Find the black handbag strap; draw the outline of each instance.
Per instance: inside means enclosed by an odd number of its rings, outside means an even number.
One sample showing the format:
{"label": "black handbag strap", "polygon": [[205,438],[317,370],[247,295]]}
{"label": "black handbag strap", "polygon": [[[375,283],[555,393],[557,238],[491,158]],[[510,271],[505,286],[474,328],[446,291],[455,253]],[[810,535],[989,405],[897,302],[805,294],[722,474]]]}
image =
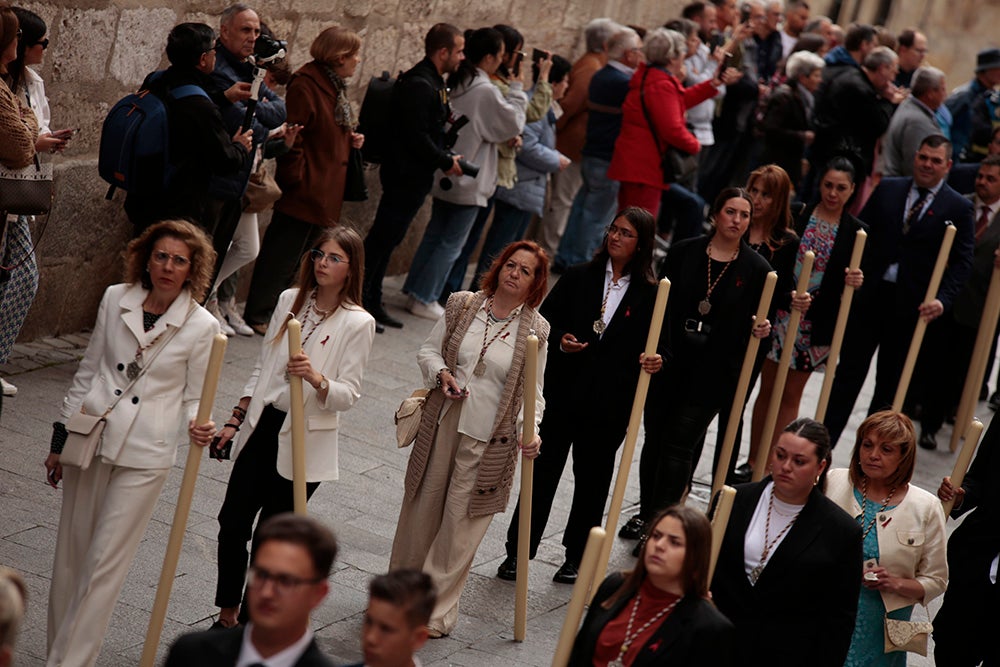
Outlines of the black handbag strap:
{"label": "black handbag strap", "polygon": [[645,118],[648,125],[658,152],[662,158],[664,151],[661,147],[657,133],[647,106],[645,102],[644,93],[646,78],[649,72],[649,65],[644,70],[640,85],[640,104]]}

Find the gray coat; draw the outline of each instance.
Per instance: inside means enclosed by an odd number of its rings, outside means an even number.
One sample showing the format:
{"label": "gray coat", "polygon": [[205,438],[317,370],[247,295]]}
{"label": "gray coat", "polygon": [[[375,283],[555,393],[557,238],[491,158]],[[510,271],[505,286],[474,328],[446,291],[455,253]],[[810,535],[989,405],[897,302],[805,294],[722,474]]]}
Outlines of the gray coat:
{"label": "gray coat", "polygon": [[542,119],[525,125],[523,135],[523,145],[516,158],[518,180],[513,189],[497,187],[496,198],[521,210],[541,215],[543,211],[548,178],[548,174],[558,172],[560,154],[555,148],[556,135],[555,114],[551,111]]}
{"label": "gray coat", "polygon": [[912,176],[914,157],[923,139],[930,134],[940,134],[941,130],[931,109],[921,102],[911,96],[904,100],[893,114],[884,138],[882,155],[884,176]]}

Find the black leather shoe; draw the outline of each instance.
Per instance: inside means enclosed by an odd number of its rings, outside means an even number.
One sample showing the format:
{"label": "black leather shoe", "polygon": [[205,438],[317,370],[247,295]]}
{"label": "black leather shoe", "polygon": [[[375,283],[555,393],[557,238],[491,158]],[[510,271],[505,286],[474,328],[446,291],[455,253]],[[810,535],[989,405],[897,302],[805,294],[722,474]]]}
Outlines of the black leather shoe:
{"label": "black leather shoe", "polygon": [[499,566],[497,572],[497,577],[503,580],[512,581],[516,581],[517,562],[517,558],[513,556],[508,556]]}
{"label": "black leather shoe", "polygon": [[645,522],[637,514],[629,519],[627,523],[619,529],[618,536],[623,539],[639,539],[644,535],[646,527]]}
{"label": "black leather shoe", "polygon": [[385,326],[381,323],[376,320],[375,326],[375,330],[377,334],[381,334],[385,332]]}
{"label": "black leather shoe", "polygon": [[633,549],[631,553],[632,557],[639,557],[644,547],[645,543],[645,539],[640,539],[636,544]]}
{"label": "black leather shoe", "polygon": [[579,572],[578,565],[570,560],[566,560],[553,576],[553,581],[557,583],[568,584],[575,584],[577,580]]}
{"label": "black leather shoe", "polygon": [[989,399],[988,403],[988,407],[996,412],[1000,407],[1000,390],[992,394]]}
{"label": "black leather shoe", "polygon": [[928,450],[936,450],[937,444],[935,434],[922,430],[920,438],[918,443],[921,448]]}
{"label": "black leather shoe", "polygon": [[369,312],[376,321],[378,323],[391,328],[403,328],[403,322],[388,314],[384,307],[371,309]]}
{"label": "black leather shoe", "polygon": [[750,482],[752,478],[752,469],[748,461],[736,467],[731,476],[733,482],[738,484]]}

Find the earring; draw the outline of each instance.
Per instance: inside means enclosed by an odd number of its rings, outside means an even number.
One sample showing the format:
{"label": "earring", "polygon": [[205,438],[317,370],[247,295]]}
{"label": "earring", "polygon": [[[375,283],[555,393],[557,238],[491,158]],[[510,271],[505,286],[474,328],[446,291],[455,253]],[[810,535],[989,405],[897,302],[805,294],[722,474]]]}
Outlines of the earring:
{"label": "earring", "polygon": [[814,482],[814,486],[819,484],[820,477],[818,474]]}

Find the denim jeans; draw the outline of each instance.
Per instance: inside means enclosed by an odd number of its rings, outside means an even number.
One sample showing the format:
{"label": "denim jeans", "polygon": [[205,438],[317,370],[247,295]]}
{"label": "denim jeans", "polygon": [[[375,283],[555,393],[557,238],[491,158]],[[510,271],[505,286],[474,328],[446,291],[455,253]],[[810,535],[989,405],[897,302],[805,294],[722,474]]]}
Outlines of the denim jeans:
{"label": "denim jeans", "polygon": [[705,219],[705,201],[696,193],[676,183],[672,183],[669,188],[662,194],[660,217],[662,221],[666,215],[672,219],[673,224],[672,243],[685,239],[700,236]]}
{"label": "denim jeans", "polygon": [[459,256],[481,207],[453,204],[434,197],[431,216],[420,244],[412,260],[410,269],[402,291],[426,305],[439,299],[454,262]]}
{"label": "denim jeans", "polygon": [[474,222],[459,255],[451,267],[443,289],[438,298],[439,303],[444,305],[451,293],[461,291],[470,259],[478,243],[494,205],[494,197],[490,197],[485,207],[479,208]]}
{"label": "denim jeans", "polygon": [[604,228],[611,223],[617,208],[618,182],[610,179],[606,176],[610,161],[599,158],[584,156],[581,163],[583,185],[575,197],[563,237],[559,245],[554,264],[560,267],[567,267],[590,260],[602,241]]}

